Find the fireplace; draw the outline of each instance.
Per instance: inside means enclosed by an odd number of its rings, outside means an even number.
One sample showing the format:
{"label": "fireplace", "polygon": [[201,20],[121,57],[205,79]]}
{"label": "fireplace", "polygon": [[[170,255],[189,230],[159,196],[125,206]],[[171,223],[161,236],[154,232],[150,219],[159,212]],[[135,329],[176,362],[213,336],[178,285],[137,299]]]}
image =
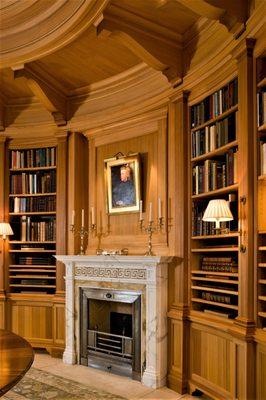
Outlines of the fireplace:
{"label": "fireplace", "polygon": [[126,291],[107,289],[80,288],[80,352],[80,364],[102,369],[111,372],[131,377],[138,380],[141,380],[141,293]]}
{"label": "fireplace", "polygon": [[168,265],[172,261],[172,257],[105,255],[94,256],[79,256],[67,255],[65,256],[56,256],[57,260],[63,262],[66,266],[66,344],[63,359],[64,363],[71,364],[80,363],[122,374],[138,379],[145,385],[152,388],[158,388],[166,385],[167,363],[167,307]]}

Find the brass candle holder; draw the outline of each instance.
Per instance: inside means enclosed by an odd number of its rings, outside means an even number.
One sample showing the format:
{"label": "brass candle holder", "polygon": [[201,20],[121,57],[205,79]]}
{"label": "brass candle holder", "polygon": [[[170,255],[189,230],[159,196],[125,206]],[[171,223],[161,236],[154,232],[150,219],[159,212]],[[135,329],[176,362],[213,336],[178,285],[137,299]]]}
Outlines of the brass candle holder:
{"label": "brass candle holder", "polygon": [[98,228],[96,223],[91,223],[89,231],[90,231],[92,237],[97,238],[98,240],[97,248],[96,249],[96,253],[97,255],[101,255],[103,253],[103,249],[101,248],[101,244],[102,238],[106,237],[109,235],[110,231],[110,228],[109,221],[106,229],[105,231],[101,223],[99,227],[100,228]]}
{"label": "brass candle holder", "polygon": [[161,232],[164,225],[163,217],[159,217],[158,220],[157,226],[154,226],[154,221],[150,220],[147,225],[148,226],[144,226],[144,221],[142,218],[139,222],[139,225],[141,232],[143,231],[147,232],[148,236],[148,248],[146,254],[145,252],[145,256],[153,256],[155,255],[152,250],[152,237],[154,233],[156,233]]}
{"label": "brass candle holder", "polygon": [[80,238],[80,248],[79,255],[85,255],[85,245],[84,247],[85,236],[88,235],[88,231],[86,231],[84,226],[81,226],[80,230],[76,230],[75,225],[73,224],[71,224],[70,229],[73,235],[78,235]]}

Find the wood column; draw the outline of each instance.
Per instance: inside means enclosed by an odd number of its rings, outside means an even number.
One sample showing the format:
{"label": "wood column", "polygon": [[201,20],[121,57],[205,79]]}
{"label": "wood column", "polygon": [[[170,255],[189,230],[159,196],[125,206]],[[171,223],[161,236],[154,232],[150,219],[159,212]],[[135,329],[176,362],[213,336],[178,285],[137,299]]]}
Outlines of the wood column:
{"label": "wood column", "polygon": [[188,340],[186,319],[188,306],[188,276],[187,272],[188,268],[188,254],[187,243],[188,231],[187,222],[188,206],[187,202],[188,194],[187,148],[188,138],[188,106],[187,102],[188,96],[188,92],[183,92],[172,98],[169,106],[168,157],[169,217],[169,240],[170,254],[175,256],[175,262],[169,269],[169,352],[168,356],[169,362],[169,368],[168,381],[169,387],[181,393],[185,393],[187,388],[187,358]]}
{"label": "wood column", "polygon": [[[72,234],[70,231],[70,227],[73,209],[75,212],[75,227],[78,231],[81,226],[81,210],[85,209],[85,215],[89,216],[88,199],[88,163],[87,159],[88,147],[87,139],[80,133],[72,133],[69,135],[68,148],[68,222],[67,226],[68,238],[68,254],[78,254],[80,249],[80,239],[78,234]],[[85,230],[90,225],[85,224]],[[85,246],[87,242],[87,236],[86,238]]]}
{"label": "wood column", "polygon": [[[5,328],[5,288],[6,290],[5,283],[5,245],[3,239],[0,238],[0,328]],[[0,137],[0,222],[3,222],[5,219],[5,187],[6,189],[5,180],[5,168],[6,164],[5,157],[6,152],[5,147],[6,137]]]}
{"label": "wood column", "polygon": [[[68,148],[67,150],[68,142],[68,132],[61,132],[56,135],[57,139],[57,193],[56,216],[56,253],[62,255],[66,254],[67,248],[67,162]],[[56,276],[56,296],[64,296],[65,290],[65,284],[64,280],[65,272],[65,267],[63,263],[57,261]]]}
{"label": "wood column", "polygon": [[247,328],[255,326],[254,317],[254,212],[254,182],[255,172],[254,157],[256,146],[256,138],[254,132],[254,70],[253,49],[256,42],[252,39],[246,39],[243,46],[239,50],[237,55],[238,71],[239,127],[237,132],[239,145],[238,169],[239,185],[239,216],[240,234],[239,271],[239,316],[235,322]]}

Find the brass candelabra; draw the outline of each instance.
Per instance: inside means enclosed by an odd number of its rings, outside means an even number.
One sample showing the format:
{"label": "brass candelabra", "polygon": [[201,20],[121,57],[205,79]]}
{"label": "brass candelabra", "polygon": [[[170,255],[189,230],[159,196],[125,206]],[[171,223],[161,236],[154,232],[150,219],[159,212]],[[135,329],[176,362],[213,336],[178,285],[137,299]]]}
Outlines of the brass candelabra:
{"label": "brass candelabra", "polygon": [[145,231],[148,235],[148,248],[146,254],[145,252],[145,256],[153,256],[155,255],[152,250],[152,238],[153,234],[157,232],[161,232],[163,228],[164,224],[163,217],[159,217],[158,220],[158,222],[156,226],[154,225],[154,221],[150,220],[146,226],[144,226],[144,219],[140,219],[139,224],[141,232]]}
{"label": "brass candelabra", "polygon": [[80,230],[76,230],[75,225],[71,223],[70,230],[73,233],[71,234],[78,235],[80,238],[80,248],[79,255],[84,255],[85,253],[85,245],[84,247],[85,236],[88,235],[88,231],[87,230],[86,231],[84,226],[81,226]]}

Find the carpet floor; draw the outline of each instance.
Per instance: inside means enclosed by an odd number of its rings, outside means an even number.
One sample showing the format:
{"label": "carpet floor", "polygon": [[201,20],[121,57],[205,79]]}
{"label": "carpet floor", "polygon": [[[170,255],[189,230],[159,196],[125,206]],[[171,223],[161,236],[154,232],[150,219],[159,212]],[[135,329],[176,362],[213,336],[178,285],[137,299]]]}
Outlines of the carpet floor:
{"label": "carpet floor", "polygon": [[63,400],[67,399],[76,400],[127,400],[123,397],[119,396],[104,391],[100,391],[91,385],[86,385],[75,382],[69,379],[63,378],[40,370],[32,367],[26,374],[21,381],[1,398],[5,400],[23,400],[27,399],[34,400]]}

